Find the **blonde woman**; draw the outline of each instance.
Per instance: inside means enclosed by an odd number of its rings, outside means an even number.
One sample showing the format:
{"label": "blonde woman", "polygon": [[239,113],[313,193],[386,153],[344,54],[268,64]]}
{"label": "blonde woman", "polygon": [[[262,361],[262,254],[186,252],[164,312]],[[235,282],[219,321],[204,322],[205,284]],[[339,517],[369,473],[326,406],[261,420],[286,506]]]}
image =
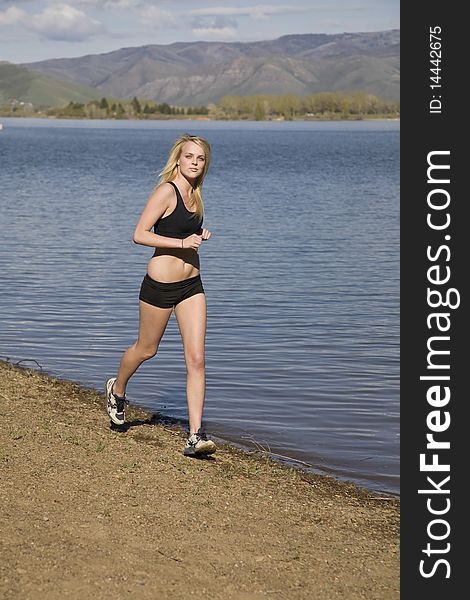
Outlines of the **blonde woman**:
{"label": "blonde woman", "polygon": [[205,360],[206,300],[200,273],[200,264],[198,250],[202,242],[212,237],[210,231],[202,228],[203,214],[202,185],[210,163],[210,145],[204,138],[183,133],[176,141],[170,151],[167,162],[160,174],[160,179],[150,196],[134,231],[133,239],[135,243],[155,248],[140,289],[139,300],[139,325],[138,340],[123,353],[117,375],[106,382],[107,413],[114,424],[123,425],[125,421],[126,387],[130,378],[143,362],[155,356],[170,316],[174,310],[183,343],[187,377],[186,390],[189,420],[189,435],[183,453],[189,456],[198,456],[211,454],[216,451],[215,443],[208,439],[202,428],[202,418],[205,395]]}

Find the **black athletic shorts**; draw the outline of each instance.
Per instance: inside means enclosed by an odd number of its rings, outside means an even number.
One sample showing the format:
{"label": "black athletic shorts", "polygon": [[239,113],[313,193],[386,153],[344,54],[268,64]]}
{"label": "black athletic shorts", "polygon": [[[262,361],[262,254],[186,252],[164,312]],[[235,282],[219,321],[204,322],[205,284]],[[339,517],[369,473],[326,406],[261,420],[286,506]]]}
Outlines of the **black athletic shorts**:
{"label": "black athletic shorts", "polygon": [[142,282],[140,290],[139,299],[144,302],[162,308],[170,308],[175,306],[180,302],[198,293],[204,293],[204,291],[200,274],[187,279],[175,282],[160,282],[152,279],[147,273]]}

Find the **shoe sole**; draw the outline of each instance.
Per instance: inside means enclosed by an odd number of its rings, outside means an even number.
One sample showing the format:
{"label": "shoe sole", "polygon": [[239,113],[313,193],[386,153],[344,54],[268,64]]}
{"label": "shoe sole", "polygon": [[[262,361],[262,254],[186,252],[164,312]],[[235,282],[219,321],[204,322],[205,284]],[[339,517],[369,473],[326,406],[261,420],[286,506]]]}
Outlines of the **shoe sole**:
{"label": "shoe sole", "polygon": [[113,408],[109,401],[109,397],[111,393],[112,387],[117,378],[111,378],[106,381],[105,388],[106,407],[107,413],[110,419],[114,424],[119,425],[123,425],[126,421],[117,419],[110,414],[110,408]]}
{"label": "shoe sole", "polygon": [[217,448],[216,448],[215,444],[208,444],[205,448],[203,447],[197,449],[195,448],[185,448],[183,452],[184,456],[198,456],[209,455],[215,453]]}

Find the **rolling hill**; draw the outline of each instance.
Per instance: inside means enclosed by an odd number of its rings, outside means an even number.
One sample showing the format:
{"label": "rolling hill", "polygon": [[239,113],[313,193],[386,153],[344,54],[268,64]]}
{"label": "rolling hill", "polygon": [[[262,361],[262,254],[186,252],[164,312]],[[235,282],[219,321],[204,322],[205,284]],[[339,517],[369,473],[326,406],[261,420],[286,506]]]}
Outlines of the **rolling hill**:
{"label": "rolling hill", "polygon": [[76,102],[86,102],[92,99],[98,98],[103,95],[97,89],[54,78],[36,71],[32,71],[24,67],[3,61],[0,65],[0,104],[5,104],[14,100],[31,103],[37,108],[64,105],[71,101]]}

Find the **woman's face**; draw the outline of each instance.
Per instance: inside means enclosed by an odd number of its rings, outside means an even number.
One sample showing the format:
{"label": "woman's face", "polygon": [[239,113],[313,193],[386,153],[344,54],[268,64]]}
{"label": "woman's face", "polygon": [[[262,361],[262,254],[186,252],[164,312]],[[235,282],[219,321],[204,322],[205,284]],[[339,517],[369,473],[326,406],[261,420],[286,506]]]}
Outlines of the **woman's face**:
{"label": "woman's face", "polygon": [[180,171],[186,178],[191,179],[199,177],[203,171],[205,163],[205,153],[203,148],[194,142],[188,141],[183,145],[181,154],[179,159]]}

